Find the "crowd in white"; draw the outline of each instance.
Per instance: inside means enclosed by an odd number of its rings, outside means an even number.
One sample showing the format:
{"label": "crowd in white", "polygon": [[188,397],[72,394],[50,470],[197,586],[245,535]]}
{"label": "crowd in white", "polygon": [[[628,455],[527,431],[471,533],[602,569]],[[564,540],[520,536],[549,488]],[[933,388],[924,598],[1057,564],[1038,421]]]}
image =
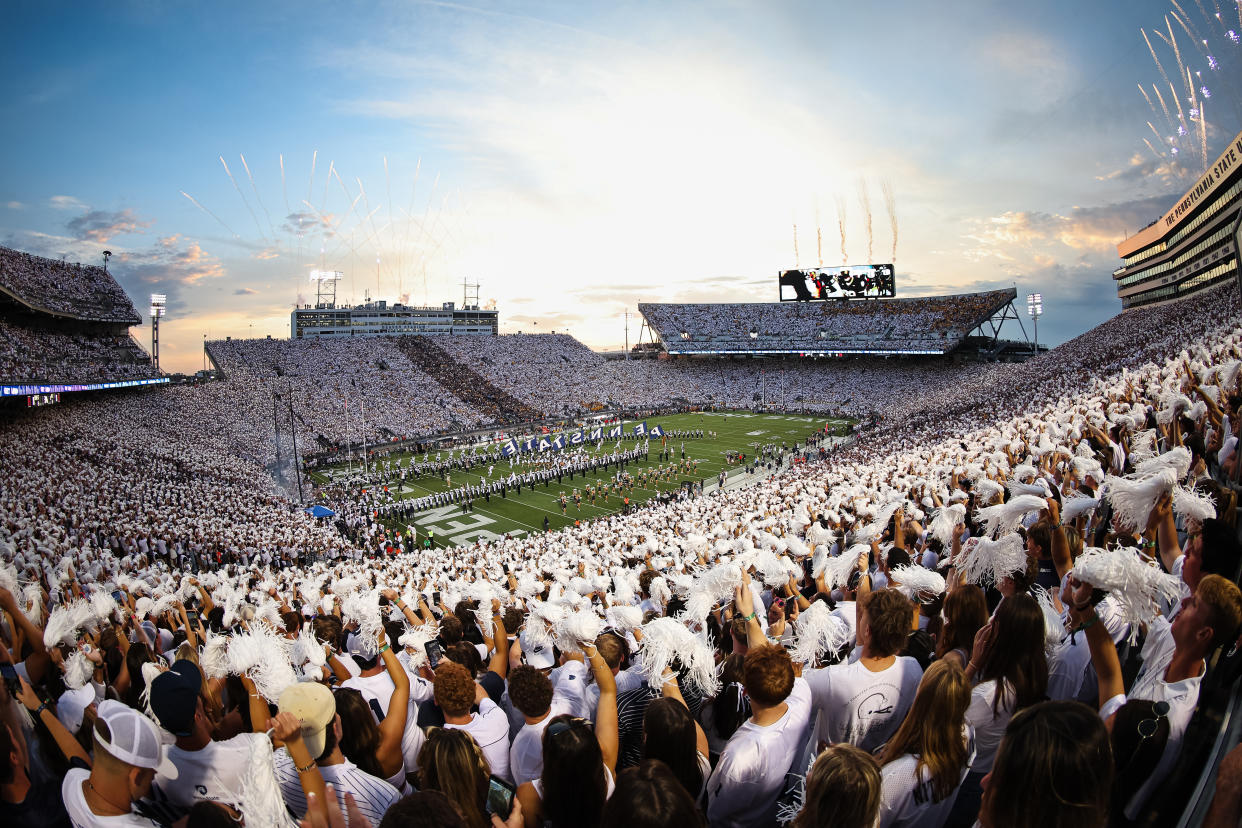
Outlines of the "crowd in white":
{"label": "crowd in white", "polygon": [[1015,296],[1011,289],[972,294],[868,301],[682,304],[641,303],[638,308],[663,341],[668,351],[683,353],[748,350],[947,350]]}
{"label": "crowd in white", "polygon": [[[15,678],[3,683],[0,804],[18,825],[289,824],[375,825],[682,826],[1109,825],[1140,816],[1178,760],[1211,655],[1235,645],[1242,620],[1229,478],[1236,478],[1242,371],[1238,299],[1220,289],[1174,305],[1131,312],[1023,365],[974,366],[928,378],[882,368],[850,391],[886,416],[847,452],[780,472],[754,486],[646,509],[554,533],[348,563],[335,529],[311,521],[276,492],[261,467],[270,400],[244,395],[233,382],[72,403],[0,424],[0,610]],[[1223,765],[1209,825],[1237,824],[1242,804],[1237,752]],[[376,358],[372,341],[324,357],[349,372]],[[314,384],[320,362],[297,361],[304,389]],[[700,369],[664,366],[663,394],[681,369],[690,384]],[[253,381],[270,369],[242,343]],[[361,548],[376,551],[382,527],[373,523]]]}
{"label": "crowd in white", "polygon": [[84,383],[130,379],[157,375],[145,351],[128,335],[90,335],[16,325],[0,319],[0,380],[32,382]]}
{"label": "crowd in white", "polygon": [[136,324],[141,321],[133,305],[119,284],[101,267],[46,258],[0,246],[0,287],[22,302],[40,310],[62,313],[84,320],[125,322]]}

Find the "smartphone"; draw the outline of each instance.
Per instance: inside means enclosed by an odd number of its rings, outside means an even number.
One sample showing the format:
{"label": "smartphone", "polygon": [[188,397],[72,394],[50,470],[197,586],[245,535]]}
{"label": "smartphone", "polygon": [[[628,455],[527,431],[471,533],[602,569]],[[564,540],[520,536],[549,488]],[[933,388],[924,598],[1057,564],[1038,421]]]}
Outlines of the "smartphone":
{"label": "smartphone", "polygon": [[503,820],[508,818],[511,813],[514,794],[516,789],[503,780],[492,775],[489,779],[489,786],[487,796],[487,809],[489,813],[498,816]]}
{"label": "smartphone", "polygon": [[428,661],[429,668],[434,671],[438,666],[444,655],[442,645],[437,641],[427,641],[424,646]]}
{"label": "smartphone", "polygon": [[508,563],[502,563],[502,569],[507,575],[510,571]]}
{"label": "smartphone", "polygon": [[111,594],[113,599],[120,604],[124,604],[123,595],[120,590],[114,590]]}
{"label": "smartphone", "polygon": [[438,607],[440,604],[441,595],[439,591],[434,591],[432,594],[432,601],[433,605]]}
{"label": "smartphone", "polygon": [[0,678],[2,678],[11,697],[16,698],[21,691],[21,682],[20,677],[16,670],[14,665],[10,662],[4,662],[0,664]]}
{"label": "smartphone", "polygon": [[189,625],[192,628],[199,626],[200,622],[198,612],[191,610],[187,610],[187,617]]}

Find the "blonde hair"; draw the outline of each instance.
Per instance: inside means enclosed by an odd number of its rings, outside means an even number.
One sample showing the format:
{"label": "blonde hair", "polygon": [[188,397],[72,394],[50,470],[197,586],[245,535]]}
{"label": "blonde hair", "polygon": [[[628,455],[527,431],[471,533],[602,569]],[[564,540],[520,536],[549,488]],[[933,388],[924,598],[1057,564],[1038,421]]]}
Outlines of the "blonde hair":
{"label": "blonde hair", "polygon": [[916,772],[926,766],[930,774],[934,802],[940,802],[951,795],[960,783],[962,770],[967,760],[967,750],[963,735],[965,713],[971,698],[971,688],[962,669],[952,662],[936,661],[924,673],[912,705],[897,732],[888,743],[879,761],[882,767],[908,754],[917,756]]}
{"label": "blonde hair", "polygon": [[828,748],[818,756],[806,779],[804,806],[794,822],[794,828],[872,828],[878,822],[882,783],[879,765],[871,755],[854,745],[843,743]]}
{"label": "blonde hair", "polygon": [[467,731],[457,728],[428,728],[426,741],[419,755],[419,789],[440,791],[454,803],[471,828],[488,828],[490,822],[478,807],[486,797],[491,769],[479,746]]}

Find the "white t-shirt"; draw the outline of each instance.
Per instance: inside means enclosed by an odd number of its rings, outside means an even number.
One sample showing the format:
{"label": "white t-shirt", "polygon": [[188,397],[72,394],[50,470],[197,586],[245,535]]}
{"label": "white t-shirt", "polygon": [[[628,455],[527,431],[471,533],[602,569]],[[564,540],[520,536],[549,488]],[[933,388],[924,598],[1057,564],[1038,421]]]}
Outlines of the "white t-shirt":
{"label": "white t-shirt", "polygon": [[553,685],[555,695],[561,698],[568,707],[568,712],[577,717],[589,719],[594,715],[587,680],[587,667],[582,661],[570,660],[563,665],[552,670],[549,677]]}
{"label": "white t-shirt", "polygon": [[1165,674],[1176,649],[1172,635],[1170,622],[1162,617],[1157,617],[1150,628],[1141,653],[1143,664],[1132,686],[1126,695],[1130,699],[1138,699],[1167,702],[1169,706],[1167,717],[1169,728],[1168,741],[1160,761],[1147,780],[1126,806],[1125,813],[1129,819],[1136,819],[1150,793],[1162,781],[1177,760],[1185,733],[1197,705],[1202,674],[1173,683],[1165,681]]}
{"label": "white t-shirt", "polygon": [[741,725],[730,739],[707,785],[709,824],[715,828],[742,828],[774,824],[777,799],[783,786],[785,775],[809,738],[809,724],[813,712],[810,687],[804,679],[798,677],[786,702],[788,709],[780,719],[768,726],[760,726],[749,720]]}
{"label": "white t-shirt", "polygon": [[[377,701],[384,715],[387,715],[391,698],[396,688],[389,673],[385,671],[372,676],[355,676],[341,683],[341,688],[349,688],[358,690],[369,704],[373,700]],[[379,720],[383,717],[375,717]]]}
{"label": "white t-shirt", "polygon": [[1016,697],[1011,687],[1005,698],[1005,702],[994,713],[993,706],[998,688],[998,680],[989,680],[977,685],[972,691],[971,700],[966,713],[966,723],[973,728],[976,754],[972,769],[975,773],[986,773],[991,771],[999,745],[1016,706]]}
{"label": "white t-shirt", "polygon": [[518,785],[536,780],[543,772],[543,732],[554,717],[569,712],[569,706],[562,700],[553,695],[552,704],[548,708],[548,714],[534,724],[526,723],[526,717],[522,716],[522,725],[513,738],[513,744],[509,746],[509,772],[513,774],[513,784]]}
{"label": "white t-shirt", "polygon": [[1050,700],[1079,700],[1088,670],[1094,675],[1090,651],[1085,632],[1078,632],[1071,636],[1067,635],[1054,650],[1048,661],[1048,679],[1047,694]]}
{"label": "white t-shirt", "polygon": [[159,823],[134,813],[118,816],[99,816],[92,811],[87,803],[82,789],[84,781],[88,779],[90,771],[78,768],[69,770],[62,783],[62,796],[67,813],[74,828],[159,828]]}
{"label": "white t-shirt", "polygon": [[165,748],[166,757],[178,770],[177,778],[173,779],[157,774],[153,782],[150,799],[155,808],[162,814],[167,810],[171,822],[185,815],[195,803],[201,800],[217,801],[236,807],[240,805],[252,746],[256,741],[268,742],[264,734],[243,733],[225,741],[212,741],[199,751],[184,750],[174,744]]}
{"label": "white t-shirt", "polygon": [[958,779],[958,788],[939,802],[935,802],[930,770],[927,766],[919,767],[917,755],[906,754],[881,768],[882,783],[879,828],[913,828],[917,826],[942,826],[952,809],[962,782],[971,769],[975,757],[972,733],[967,725],[963,734],[967,749],[967,757]]}
{"label": "white t-shirt", "polygon": [[479,746],[490,767],[490,773],[512,783],[513,779],[510,769],[509,748],[509,723],[504,711],[486,696],[479,705],[479,712],[472,715],[470,723],[466,725],[445,724],[445,728],[457,728],[469,732]]}
{"label": "white t-shirt", "polygon": [[872,672],[860,662],[838,664],[812,671],[807,678],[812,694],[815,709],[819,711],[818,740],[826,744],[849,742],[871,753],[887,742],[903,720],[913,701],[923,672],[917,661],[911,657],[897,657],[892,665],[880,672]]}

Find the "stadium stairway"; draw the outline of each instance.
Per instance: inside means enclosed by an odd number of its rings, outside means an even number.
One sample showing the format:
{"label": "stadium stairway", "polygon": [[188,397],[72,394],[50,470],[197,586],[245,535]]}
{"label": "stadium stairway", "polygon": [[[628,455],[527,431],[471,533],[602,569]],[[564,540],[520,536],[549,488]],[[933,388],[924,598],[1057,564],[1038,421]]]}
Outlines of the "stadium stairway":
{"label": "stadium stairway", "polygon": [[452,393],[477,410],[493,417],[500,422],[527,422],[544,419],[544,413],[523,402],[495,385],[465,364],[456,360],[426,337],[418,336],[402,336],[395,339],[395,343],[416,366]]}

